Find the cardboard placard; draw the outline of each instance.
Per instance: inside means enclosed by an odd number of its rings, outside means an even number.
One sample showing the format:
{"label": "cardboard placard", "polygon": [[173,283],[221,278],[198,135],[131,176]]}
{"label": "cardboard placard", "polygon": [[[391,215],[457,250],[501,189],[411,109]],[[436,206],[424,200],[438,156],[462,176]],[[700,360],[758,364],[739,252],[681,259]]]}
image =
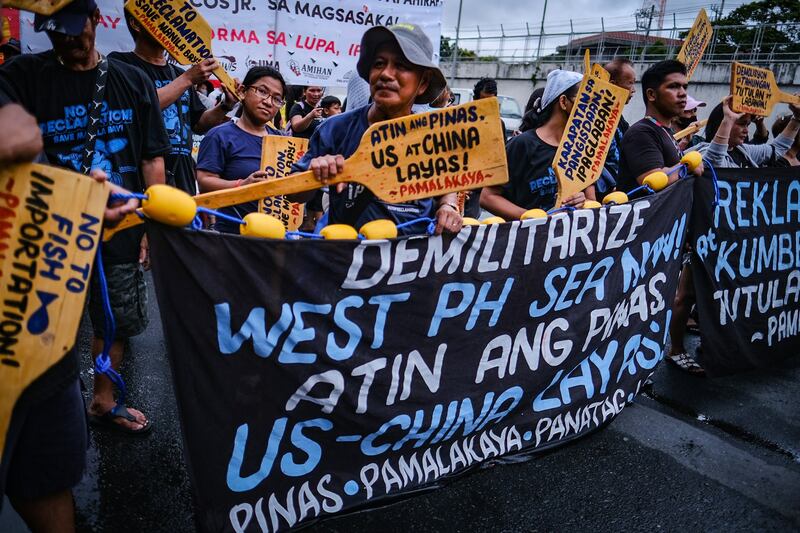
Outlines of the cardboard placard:
{"label": "cardboard placard", "polygon": [[37,164],[23,164],[0,169],[0,292],[3,296],[0,300],[0,453],[4,448],[7,429],[15,403],[26,387],[64,356],[74,343],[82,312],[97,247],[100,241],[103,213],[109,191],[104,185],[77,173]]}
{"label": "cardboard placard", "polygon": [[[268,174],[267,179],[279,179],[287,176],[291,169],[292,164],[301,158],[308,148],[308,139],[282,136],[268,135],[263,138],[261,162],[261,168]],[[303,222],[304,205],[299,203],[291,202],[284,196],[260,198],[258,205],[258,211],[275,217],[281,220],[288,231],[296,231]]]}
{"label": "cardboard placard", "polygon": [[[422,114],[416,114],[374,124],[363,134],[358,149],[345,163],[344,172],[328,181],[328,185],[344,182],[358,182],[370,189],[379,199],[393,203],[438,196],[450,193],[507,183],[508,171],[498,104],[497,98],[487,98]],[[201,194],[195,197],[198,206],[214,209],[281,195],[286,195],[318,189],[321,183],[308,171],[281,178],[230,189]],[[141,219],[135,214],[130,214],[113,230],[105,233],[107,239],[116,232],[141,223]],[[611,86],[618,91],[624,91],[623,104],[628,91]],[[612,127],[616,128],[618,113]]]}
{"label": "cardboard placard", "polygon": [[679,131],[672,136],[677,141],[678,141],[688,136],[696,133],[706,125],[709,119],[703,119],[695,122],[688,127],[684,129]]}
{"label": "cardboard placard", "polygon": [[[151,36],[155,38],[176,61],[183,65],[192,65],[213,57],[212,48],[212,31],[206,20],[188,0],[160,0],[156,3],[152,0],[126,0],[125,8],[142,26]],[[213,71],[217,78],[232,94],[237,95],[235,82],[221,65]]]}
{"label": "cardboard placard", "polygon": [[622,110],[628,98],[629,91],[600,78],[587,73],[582,81],[552,165],[558,180],[558,193],[555,207],[561,206],[565,199],[593,184],[600,176],[615,132],[622,114]]}
{"label": "cardboard placard", "polygon": [[43,15],[50,15],[71,3],[74,0],[5,0],[2,4],[6,7],[27,11]]}
{"label": "cardboard placard", "polygon": [[699,63],[706,48],[711,41],[713,34],[713,29],[707,15],[705,9],[701,9],[696,18],[692,27],[686,37],[676,59],[685,65],[687,70],[687,79],[691,79],[692,75]]}
{"label": "cardboard placard", "polygon": [[731,93],[733,97],[731,108],[738,113],[746,113],[763,116],[769,116],[774,106],[779,103],[792,103],[800,105],[800,96],[783,92],[778,88],[774,74],[771,70],[753,66],[737,62],[733,62],[731,69]]}

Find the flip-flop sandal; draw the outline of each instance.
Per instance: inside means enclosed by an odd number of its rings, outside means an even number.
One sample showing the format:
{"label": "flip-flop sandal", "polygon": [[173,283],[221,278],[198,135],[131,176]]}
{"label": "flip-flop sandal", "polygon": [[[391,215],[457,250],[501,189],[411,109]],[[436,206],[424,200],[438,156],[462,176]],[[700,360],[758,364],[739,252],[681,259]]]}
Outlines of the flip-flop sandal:
{"label": "flip-flop sandal", "polygon": [[116,422],[115,419],[119,418],[123,418],[131,422],[136,423],[137,421],[136,417],[130,413],[125,405],[117,403],[113,408],[102,415],[97,415],[89,414],[90,423],[95,426],[113,430],[131,436],[142,436],[148,434],[152,428],[152,424],[149,419],[141,429],[135,430]]}
{"label": "flip-flop sandal", "polygon": [[673,355],[668,355],[667,359],[683,371],[699,377],[705,377],[705,370],[686,352]]}

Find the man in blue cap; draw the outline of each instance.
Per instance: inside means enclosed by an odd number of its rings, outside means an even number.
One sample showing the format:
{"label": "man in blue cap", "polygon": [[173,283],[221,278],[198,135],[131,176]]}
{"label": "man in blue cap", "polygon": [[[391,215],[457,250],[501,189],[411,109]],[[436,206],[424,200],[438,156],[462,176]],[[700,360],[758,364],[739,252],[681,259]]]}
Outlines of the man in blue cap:
{"label": "man in blue cap", "polygon": [[[141,193],[148,185],[165,182],[164,157],[171,149],[162,123],[158,101],[153,85],[140,70],[112,59],[106,59],[95,47],[95,32],[101,16],[94,0],[74,0],[51,16],[35,16],[34,29],[47,32],[54,49],[42,53],[20,55],[0,68],[0,84],[6,85],[10,97],[34,115],[42,133],[45,155],[49,163],[88,174],[92,168],[106,172],[111,183]],[[141,229],[122,231],[102,247],[111,306],[116,324],[116,333],[110,352],[113,367],[117,368],[122,361],[125,340],[142,332],[148,323],[143,268],[147,262],[146,239]],[[91,421],[130,434],[142,435],[151,428],[145,415],[115,402],[113,384],[103,375],[96,373],[93,399],[89,409]],[[98,276],[92,276],[89,292],[89,311],[94,331],[93,354],[97,355],[103,347],[105,317]]]}
{"label": "man in blue cap", "polygon": [[[312,170],[316,178],[323,183],[344,170],[344,160],[355,152],[363,134],[372,124],[409,115],[414,104],[428,104],[437,98],[447,84],[444,76],[432,60],[434,53],[432,43],[419,26],[404,23],[388,27],[376,26],[366,31],[361,40],[361,51],[357,66],[358,75],[369,83],[372,104],[331,118],[320,125],[310,139],[308,152],[291,168],[294,172]],[[425,199],[396,204],[381,201],[362,185],[354,183],[341,184],[330,192],[329,223],[345,223],[357,228],[372,220],[387,219],[400,223],[424,217],[434,218],[436,222],[436,233],[460,231],[463,222],[457,206],[456,193],[449,194],[433,199]],[[425,224],[416,224],[400,232],[407,233],[426,231]],[[314,193],[296,195],[295,201],[307,201]]]}

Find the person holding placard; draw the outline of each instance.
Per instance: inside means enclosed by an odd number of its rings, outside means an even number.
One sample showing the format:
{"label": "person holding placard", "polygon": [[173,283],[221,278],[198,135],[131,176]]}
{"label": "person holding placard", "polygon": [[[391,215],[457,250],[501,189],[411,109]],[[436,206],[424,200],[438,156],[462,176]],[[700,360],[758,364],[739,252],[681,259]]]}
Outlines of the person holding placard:
{"label": "person holding placard", "polygon": [[208,111],[198,96],[194,86],[207,81],[219,65],[214,58],[204,60],[185,71],[167,62],[163,46],[140,26],[139,22],[126,10],[125,21],[136,46],[132,52],[111,52],[108,57],[128,64],[141,70],[155,84],[165,128],[171,144],[171,152],[165,158],[167,183],[193,195],[197,194],[194,160],[192,156],[193,134],[204,134],[213,127],[228,121],[227,115],[238,100],[223,86],[224,100]]}
{"label": "person holding placard", "polygon": [[[161,119],[155,88],[141,71],[115,60],[103,57],[95,46],[96,31],[102,17],[94,0],[74,0],[69,5],[49,16],[37,15],[33,24],[36,31],[46,31],[54,49],[42,53],[21,55],[0,68],[0,76],[13,93],[13,97],[37,118],[43,137],[45,154],[49,163],[88,174],[91,168],[102,170],[113,184],[135,192],[143,192],[147,186],[165,182],[164,157],[171,149]],[[146,287],[144,273],[150,260],[143,227],[120,232],[104,245],[105,269],[112,311],[116,324],[116,337],[109,352],[114,369],[121,364],[127,339],[142,333],[148,324]],[[95,372],[93,398],[88,410],[92,423],[128,434],[144,435],[152,428],[144,413],[117,403],[114,397],[114,384],[104,375]],[[93,275],[90,285],[88,307],[94,333],[92,348],[93,357],[101,352],[104,338],[105,312],[97,276]]]}
{"label": "person holding placard", "polygon": [[752,115],[734,112],[731,107],[732,96],[728,96],[712,110],[706,129],[706,137],[711,141],[698,146],[698,151],[716,167],[725,168],[757,168],[781,157],[790,149],[800,128],[800,106],[789,104],[792,116],[780,134],[766,144],[746,144]]}
{"label": "person holding placard", "polygon": [[[800,159],[797,158],[800,154],[800,132],[795,138],[792,145],[783,156],[776,159],[771,166],[785,168],[796,166],[800,166]],[[773,136],[777,137],[785,128],[794,115],[787,115],[779,116],[773,124],[772,129]]]}
{"label": "person holding placard", "polygon": [[[481,195],[481,207],[509,221],[518,220],[525,211],[535,208],[547,210],[555,205],[557,190],[557,180],[552,164],[583,77],[578,73],[560,70],[554,70],[548,74],[548,79],[537,110],[539,126],[524,132],[511,139],[505,146],[509,168],[509,182],[504,185],[485,187]],[[586,194],[581,192],[565,199],[564,205],[580,207],[586,199]],[[588,194],[593,195],[594,186],[590,186]]]}
{"label": "person holding placard", "polygon": [[[446,86],[446,80],[432,59],[434,52],[433,45],[421,28],[412,24],[405,23],[394,26],[376,26],[366,31],[362,38],[357,70],[360,76],[369,82],[372,104],[331,118],[320,125],[310,141],[308,152],[292,166],[292,172],[313,171],[315,177],[323,183],[344,170],[345,160],[356,152],[362,136],[372,124],[412,114],[412,104],[430,104]],[[436,219],[435,233],[439,234],[444,231],[456,233],[462,228],[462,219],[457,206],[456,193],[397,204],[381,201],[364,186],[356,183],[345,183],[330,188],[329,224],[349,224],[357,229],[372,220],[388,219],[397,224],[425,217]],[[426,228],[425,223],[399,229],[401,234],[422,233]],[[297,202],[307,201],[315,192],[293,195],[290,199]]]}
{"label": "person holding placard", "polygon": [[[646,116],[631,126],[624,136],[621,147],[620,170],[617,188],[622,191],[629,191],[639,186],[647,175],[659,171],[666,171],[681,161],[682,153],[674,138],[671,123],[683,112],[686,105],[688,81],[684,64],[674,60],[666,60],[654,64],[645,71],[641,81],[643,97],[646,108]],[[700,165],[691,172],[699,177],[705,169]],[[669,174],[669,184],[679,179],[678,173]]]}
{"label": "person holding placard", "polygon": [[[242,114],[238,121],[225,123],[212,129],[201,142],[197,164],[197,180],[201,193],[233,188],[265,180],[268,176],[261,167],[262,148],[263,138],[267,135],[284,135],[283,132],[272,127],[271,122],[284,104],[286,85],[282,76],[274,67],[251,67],[239,88]],[[258,211],[258,202],[254,201],[220,209],[222,213],[241,219],[246,215]],[[225,233],[239,234],[240,224],[217,217],[215,230]]]}

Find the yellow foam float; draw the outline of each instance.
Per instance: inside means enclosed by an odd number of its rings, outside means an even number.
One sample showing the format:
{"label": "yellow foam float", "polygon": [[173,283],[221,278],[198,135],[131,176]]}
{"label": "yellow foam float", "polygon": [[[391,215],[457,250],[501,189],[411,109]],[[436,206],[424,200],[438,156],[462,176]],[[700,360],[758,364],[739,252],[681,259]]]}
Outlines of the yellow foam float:
{"label": "yellow foam float", "polygon": [[390,220],[384,219],[379,219],[368,222],[360,228],[359,233],[369,240],[382,239],[389,239],[396,238],[398,234],[397,226]]}
{"label": "yellow foam float", "polygon": [[149,187],[146,191],[146,198],[142,200],[142,210],[149,218],[168,225],[182,227],[190,224],[196,215],[197,207],[194,199],[187,193],[179,189],[163,184],[157,184]]}
{"label": "yellow foam float", "polygon": [[480,225],[481,223],[480,221],[474,218],[470,217],[463,217],[462,221],[462,225],[465,226],[471,226]]}
{"label": "yellow foam float", "polygon": [[581,208],[584,209],[592,209],[601,207],[601,203],[596,201],[597,200],[585,200]]}
{"label": "yellow foam float", "polygon": [[684,154],[680,161],[682,163],[686,165],[689,170],[693,170],[702,164],[702,155],[697,151],[691,151]]}
{"label": "yellow foam float", "polygon": [[493,216],[485,219],[481,222],[482,224],[486,225],[497,224],[501,224],[506,222],[504,218],[497,216]]}
{"label": "yellow foam float", "polygon": [[643,185],[649,186],[653,191],[659,191],[663,189],[667,186],[669,179],[666,173],[659,171],[647,175],[643,180]]}
{"label": "yellow foam float", "polygon": [[539,218],[546,218],[549,214],[544,210],[536,208],[525,211],[520,217],[520,220],[534,219]]}
{"label": "yellow foam float", "polygon": [[617,204],[626,204],[629,200],[627,194],[623,192],[619,191],[615,191],[605,196],[602,203],[605,205],[612,203]]}
{"label": "yellow foam float", "polygon": [[274,239],[281,239],[285,238],[286,230],[282,222],[278,219],[267,214],[254,212],[248,214],[243,218],[244,224],[240,224],[240,234],[244,236]]}
{"label": "yellow foam float", "polygon": [[320,233],[325,240],[353,240],[358,238],[358,232],[352,226],[345,224],[332,224],[323,228]]}

